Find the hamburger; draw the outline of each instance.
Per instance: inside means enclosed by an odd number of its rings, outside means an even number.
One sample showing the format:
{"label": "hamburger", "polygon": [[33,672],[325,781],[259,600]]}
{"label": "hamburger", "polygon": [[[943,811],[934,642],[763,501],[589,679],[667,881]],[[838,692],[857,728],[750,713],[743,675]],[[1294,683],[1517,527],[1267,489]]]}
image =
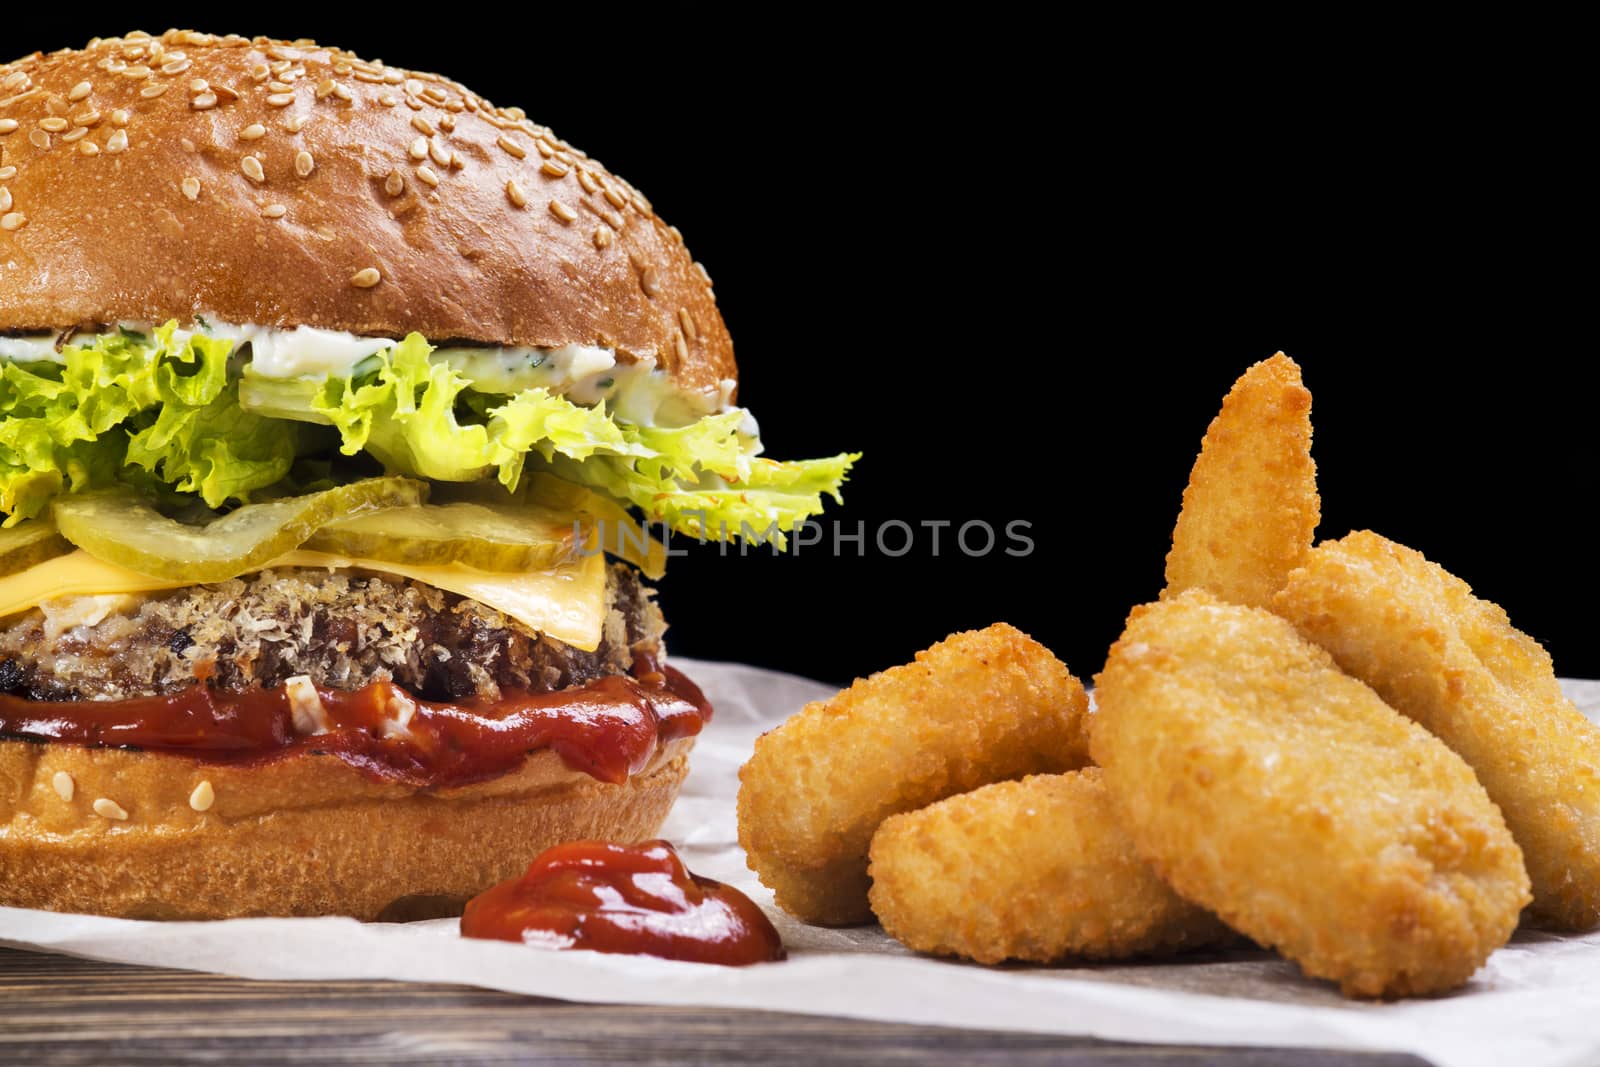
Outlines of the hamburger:
{"label": "hamburger", "polygon": [[0,823],[0,904],[154,918],[342,914],[371,919],[447,913],[563,839],[653,837],[675,796],[709,705],[666,660],[663,616],[647,583],[661,574],[664,533],[777,540],[835,497],[855,456],[783,463],[763,457],[756,422],[736,401],[736,361],[708,276],[638,190],[516,109],[495,106],[455,82],[314,44],[176,31],[109,39],[0,66]]}

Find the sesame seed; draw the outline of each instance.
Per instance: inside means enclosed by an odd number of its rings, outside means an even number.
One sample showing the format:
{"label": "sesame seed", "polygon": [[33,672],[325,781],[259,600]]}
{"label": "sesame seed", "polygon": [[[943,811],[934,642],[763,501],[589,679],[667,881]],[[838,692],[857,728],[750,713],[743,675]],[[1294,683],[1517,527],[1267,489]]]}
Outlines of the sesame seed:
{"label": "sesame seed", "polygon": [[72,121],[76,126],[91,127],[99,123],[102,117],[99,111],[91,109],[73,117]]}
{"label": "sesame seed", "polygon": [[85,80],[78,83],[68,92],[68,100],[76,102],[81,100],[88,96],[94,90],[91,82]]}
{"label": "sesame seed", "polygon": [[270,69],[266,63],[258,62],[251,67],[250,77],[255,81],[265,81],[270,75]]}
{"label": "sesame seed", "polygon": [[416,172],[418,179],[432,187],[436,187],[440,184],[440,180],[436,173],[426,165],[417,167]]}
{"label": "sesame seed", "polygon": [[191,62],[185,58],[178,58],[176,59],[169,59],[161,68],[161,74],[171,76],[179,75],[187,71],[191,66]]}
{"label": "sesame seed", "polygon": [[202,78],[194,78],[189,83],[189,88],[191,92],[200,93],[209,90],[209,84],[207,80]]}
{"label": "sesame seed", "polygon": [[574,221],[578,216],[575,210],[559,200],[552,199],[549,204],[549,208],[552,214],[566,223]]}
{"label": "sesame seed", "polygon": [[563,164],[553,160],[546,160],[541,166],[541,172],[550,177],[559,178],[563,177],[568,173],[570,168]]}
{"label": "sesame seed", "polygon": [[353,69],[352,64],[347,61],[340,61],[334,64],[334,68],[335,72],[341,75],[347,75],[351,73]]}
{"label": "sesame seed", "polygon": [[201,190],[201,184],[198,178],[190,176],[183,179],[180,186],[182,192],[185,197],[191,201],[196,200]]}
{"label": "sesame seed", "polygon": [[262,210],[263,217],[270,219],[278,219],[283,217],[286,213],[286,208],[281,204],[270,204]]}
{"label": "sesame seed", "polygon": [[439,127],[447,133],[454,131],[456,123],[452,115],[446,114],[439,119]]}
{"label": "sesame seed", "polygon": [[604,197],[612,206],[620,209],[626,207],[628,201],[616,190],[608,186],[604,190]]}
{"label": "sesame seed", "polygon": [[341,84],[334,86],[333,95],[342,101],[349,102],[353,101],[353,93],[345,86]]}
{"label": "sesame seed", "polygon": [[126,126],[129,122],[130,114],[127,109],[115,109],[110,112],[110,120],[113,125],[120,127]]}
{"label": "sesame seed", "polygon": [[593,237],[593,241],[597,249],[602,249],[610,245],[612,241],[611,232],[603,227],[596,227]]}
{"label": "sesame seed", "polygon": [[603,220],[615,231],[621,232],[624,226],[624,221],[622,217],[615,213],[602,210],[599,213]]}
{"label": "sesame seed", "polygon": [[253,182],[260,183],[265,181],[265,174],[260,160],[256,156],[245,155],[241,162],[241,169],[245,176]]}
{"label": "sesame seed", "polygon": [[712,280],[706,267],[699,261],[694,261],[693,265],[696,270],[709,288],[712,284]]}
{"label": "sesame seed", "polygon": [[647,296],[654,297],[658,290],[658,275],[653,267],[648,267],[641,273],[640,280],[641,287]]}
{"label": "sesame seed", "polygon": [[264,137],[266,133],[266,129],[263,125],[256,123],[248,126],[241,130],[238,136],[242,140],[255,140]]}
{"label": "sesame seed", "polygon": [[428,142],[428,153],[436,165],[443,167],[448,167],[451,161],[450,154],[439,144],[435,142]]}
{"label": "sesame seed", "polygon": [[207,110],[215,107],[217,103],[217,96],[211,92],[206,92],[194,97],[191,101],[191,105],[194,110]]}
{"label": "sesame seed", "polygon": [[374,71],[367,71],[357,70],[353,76],[358,81],[366,83],[374,83],[381,84],[384,80],[383,75]]}
{"label": "sesame seed", "polygon": [[425,137],[418,137],[412,141],[409,147],[409,155],[414,160],[421,160],[427,158],[428,154],[428,143]]}
{"label": "sesame seed", "polygon": [[294,168],[297,175],[303,178],[307,177],[313,172],[315,165],[314,159],[310,152],[303,150],[297,153],[294,162]]}
{"label": "sesame seed", "polygon": [[90,139],[85,139],[78,142],[78,150],[82,155],[89,156],[94,156],[100,154],[100,146]]}
{"label": "sesame seed", "polygon": [[52,777],[52,788],[63,801],[71,801],[75,793],[75,782],[71,775],[63,771],[57,771]]}
{"label": "sesame seed", "polygon": [[287,106],[293,102],[294,98],[293,93],[277,93],[266,96],[266,102],[269,106],[276,107],[282,107]]}
{"label": "sesame seed", "polygon": [[412,127],[425,136],[430,137],[434,135],[435,131],[434,127],[422,116],[416,114],[411,121]]}
{"label": "sesame seed", "polygon": [[450,155],[450,165],[451,169],[463,169],[465,165],[465,161],[458,151],[452,151]]}
{"label": "sesame seed", "polygon": [[679,319],[684,335],[691,341],[697,340],[697,329],[692,315],[688,308],[680,308],[679,313]]}
{"label": "sesame seed", "polygon": [[202,780],[191,793],[189,799],[189,805],[195,812],[205,812],[211,808],[215,799],[215,791],[209,780]]}
{"label": "sesame seed", "polygon": [[298,133],[303,127],[306,120],[306,116],[298,114],[294,114],[284,121],[284,129],[291,133]]}
{"label": "sesame seed", "polygon": [[391,170],[386,178],[384,186],[386,193],[392,197],[398,196],[403,192],[405,185],[403,177],[398,171]]}
{"label": "sesame seed", "polygon": [[128,817],[128,812],[118,804],[108,798],[101,797],[95,800],[92,806],[95,813],[105,818],[118,821],[125,821]]}
{"label": "sesame seed", "polygon": [[292,91],[292,86],[285,82],[275,80],[268,83],[267,87],[269,92],[278,93],[288,92]]}
{"label": "sesame seed", "polygon": [[674,337],[675,350],[680,361],[688,360],[689,352],[687,344],[682,333],[675,332]]}
{"label": "sesame seed", "polygon": [[10,211],[13,205],[13,197],[9,190],[4,187],[0,187],[0,214],[7,213]]}
{"label": "sesame seed", "polygon": [[63,131],[68,128],[68,123],[65,119],[57,117],[50,117],[39,120],[38,125],[45,130],[54,133],[58,133]]}
{"label": "sesame seed", "polygon": [[382,93],[378,98],[378,102],[385,107],[394,107],[398,102],[392,93]]}
{"label": "sesame seed", "polygon": [[0,166],[0,181],[8,180],[15,177],[17,173],[17,168],[13,165],[8,165],[4,166]]}
{"label": "sesame seed", "polygon": [[552,158],[555,154],[555,150],[541,140],[535,142],[535,146],[543,158]]}
{"label": "sesame seed", "polygon": [[14,231],[26,224],[26,216],[19,212],[13,211],[0,216],[0,230]]}
{"label": "sesame seed", "polygon": [[153,83],[143,87],[140,91],[141,98],[148,99],[156,98],[166,93],[170,87],[167,83]]}
{"label": "sesame seed", "polygon": [[86,127],[78,126],[61,135],[61,139],[63,143],[71,144],[79,140],[88,134],[89,130]]}
{"label": "sesame seed", "polygon": [[239,98],[239,94],[234,90],[226,86],[219,85],[212,88],[212,92],[215,93],[220,103],[226,104],[235,101]]}
{"label": "sesame seed", "polygon": [[42,150],[50,148],[51,143],[51,139],[48,133],[41,129],[36,129],[29,132],[29,141],[36,147]]}
{"label": "sesame seed", "polygon": [[360,288],[372,288],[381,282],[381,274],[376,268],[368,267],[357,272],[351,279],[351,284]]}
{"label": "sesame seed", "polygon": [[19,125],[17,119],[7,118],[0,118],[0,134],[8,134],[18,129]]}
{"label": "sesame seed", "polygon": [[580,168],[577,172],[577,178],[580,185],[586,193],[592,194],[596,192],[599,187],[592,175],[586,170]]}
{"label": "sesame seed", "polygon": [[3,82],[0,82],[0,87],[9,90],[17,89],[30,79],[27,73],[19,70],[14,72],[7,76]]}
{"label": "sesame seed", "polygon": [[527,153],[525,148],[513,141],[502,133],[497,140],[498,146],[506,152],[519,160],[526,158]]}
{"label": "sesame seed", "polygon": [[118,153],[124,151],[128,146],[128,137],[125,129],[117,129],[108,138],[105,145],[105,151],[109,153]]}

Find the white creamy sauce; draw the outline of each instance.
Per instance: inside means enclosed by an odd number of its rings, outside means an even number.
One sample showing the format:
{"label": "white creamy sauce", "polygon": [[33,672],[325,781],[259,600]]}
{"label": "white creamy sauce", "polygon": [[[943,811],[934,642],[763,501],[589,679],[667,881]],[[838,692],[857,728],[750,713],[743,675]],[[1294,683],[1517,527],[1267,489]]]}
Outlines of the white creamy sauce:
{"label": "white creamy sauce", "polygon": [[[573,344],[551,349],[528,347],[447,347],[435,349],[430,358],[434,363],[447,363],[481,392],[511,394],[537,386],[586,406],[606,401],[619,419],[641,426],[680,427],[707,415],[742,409],[732,403],[734,380],[724,378],[715,392],[699,393],[682,390],[650,360],[620,364],[613,349]],[[196,332],[233,341],[237,349],[249,344],[251,374],[271,379],[321,378],[349,373],[361,361],[396,344],[397,340],[304,326],[288,329],[208,321],[199,331],[178,330],[175,337],[181,343]],[[0,361],[65,363],[57,346],[59,333],[0,338]],[[740,434],[758,438],[760,428],[746,410],[739,427]],[[128,323],[122,326],[151,336],[152,325]]]}

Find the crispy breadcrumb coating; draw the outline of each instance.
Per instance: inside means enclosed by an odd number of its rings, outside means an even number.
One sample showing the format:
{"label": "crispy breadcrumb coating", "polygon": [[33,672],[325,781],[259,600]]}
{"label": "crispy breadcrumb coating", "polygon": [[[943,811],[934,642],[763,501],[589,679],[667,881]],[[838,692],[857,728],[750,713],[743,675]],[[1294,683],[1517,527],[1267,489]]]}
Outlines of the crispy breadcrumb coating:
{"label": "crispy breadcrumb coating", "polygon": [[1368,683],[1391,705],[1437,735],[1470,765],[1503,814],[1524,854],[1533,888],[1532,914],[1554,927],[1582,931],[1600,924],[1600,730],[1561,694],[1549,654],[1535,641],[1512,626],[1503,608],[1474,596],[1469,586],[1415,551],[1368,532],[1358,532],[1316,548],[1274,602],[1277,610],[1297,625],[1303,635],[1328,650],[1343,669]]}
{"label": "crispy breadcrumb coating", "polygon": [[1069,957],[1113,959],[1173,952],[1239,940],[1237,935],[1208,913],[1180,899],[1137,854],[1114,814],[1097,767],[994,784],[882,822],[871,847],[871,906],[888,933],[917,951],[964,957],[991,965],[1009,959],[1049,963]]}
{"label": "crispy breadcrumb coating", "polygon": [[837,925],[870,921],[866,872],[869,841],[883,819],[989,783],[1036,773],[1072,770],[1088,762],[1083,724],[1088,702],[1082,686],[1045,647],[1003,622],[981,631],[958,633],[916,655],[915,661],[859,680],[832,699],[812,703],[757,742],[754,754],[741,770],[738,809],[739,837],[750,865],[783,908],[805,921]]}
{"label": "crispy breadcrumb coating", "polygon": [[1221,411],[1208,427],[1187,485],[1166,563],[1166,597],[1191,588],[1203,588],[1225,601],[1263,608],[1311,546],[1320,514],[1315,465],[1311,457],[1311,394],[1303,386],[1298,365],[1281,352],[1249,368],[1225,397]]}
{"label": "crispy breadcrumb coating", "polygon": [[1224,604],[1205,592],[1191,591],[1134,610],[1097,683],[1092,749],[1120,817],[1139,851],[1181,896],[1211,910],[1238,931],[1285,954],[1311,976],[1332,979],[1349,996],[1405,996],[1459,987],[1509,937],[1530,894],[1521,854],[1498,810],[1465,762],[1419,726],[1392,710],[1366,685],[1341,673],[1326,652],[1301,638],[1288,622],[1263,610]]}

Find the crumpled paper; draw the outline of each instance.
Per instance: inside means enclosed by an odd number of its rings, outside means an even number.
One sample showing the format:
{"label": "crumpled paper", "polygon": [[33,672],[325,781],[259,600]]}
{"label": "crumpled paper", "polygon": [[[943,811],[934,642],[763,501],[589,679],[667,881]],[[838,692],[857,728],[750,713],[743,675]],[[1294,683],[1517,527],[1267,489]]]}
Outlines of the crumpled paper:
{"label": "crumpled paper", "polygon": [[[130,963],[183,968],[263,979],[390,979],[460,983],[576,1001],[764,1009],[901,1022],[1059,1033],[1137,1042],[1334,1048],[1412,1052],[1445,1067],[1578,1065],[1600,1063],[1600,1028],[1592,1014],[1600,999],[1600,933],[1570,937],[1523,932],[1495,955],[1466,988],[1450,996],[1385,1004],[1346,1001],[1328,984],[1304,979],[1293,965],[1255,949],[1148,963],[1059,967],[986,967],[915,956],[872,927],[838,930],[807,927],[782,914],[748,870],[737,844],[734,811],[738,770],[759,734],[831,689],[805,679],[737,665],[676,660],[706,690],[718,712],[694,751],[691,774],[662,834],[677,844],[692,870],[743,888],[773,917],[791,953],[786,962],[739,969],[585,952],[560,952],[459,937],[454,919],[410,924],[363,924],[347,919],[251,919],[206,923],[156,923],[0,908],[0,944]],[[1591,717],[1600,717],[1600,682],[1568,682],[1567,691]]]}

